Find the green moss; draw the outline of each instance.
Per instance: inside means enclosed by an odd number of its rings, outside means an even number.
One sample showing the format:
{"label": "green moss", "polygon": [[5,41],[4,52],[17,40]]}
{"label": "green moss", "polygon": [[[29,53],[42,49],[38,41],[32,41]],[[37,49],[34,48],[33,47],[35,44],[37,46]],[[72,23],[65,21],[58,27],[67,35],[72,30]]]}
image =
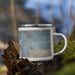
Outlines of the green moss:
{"label": "green moss", "polygon": [[75,62],[67,65],[63,65],[65,66],[60,70],[58,72],[57,71],[55,75],[75,75]]}
{"label": "green moss", "polygon": [[74,24],[72,32],[68,39],[71,41],[75,40],[75,26]]}
{"label": "green moss", "polygon": [[[61,60],[61,63],[64,64],[68,62],[70,62],[74,60],[75,60],[75,41],[68,41],[68,45],[66,50],[61,54],[58,56],[58,59]],[[61,44],[55,44],[54,49],[55,47],[55,52],[57,52],[61,50],[64,46],[64,42],[62,40]]]}
{"label": "green moss", "polygon": [[75,40],[75,32],[72,32],[68,39],[71,41]]}

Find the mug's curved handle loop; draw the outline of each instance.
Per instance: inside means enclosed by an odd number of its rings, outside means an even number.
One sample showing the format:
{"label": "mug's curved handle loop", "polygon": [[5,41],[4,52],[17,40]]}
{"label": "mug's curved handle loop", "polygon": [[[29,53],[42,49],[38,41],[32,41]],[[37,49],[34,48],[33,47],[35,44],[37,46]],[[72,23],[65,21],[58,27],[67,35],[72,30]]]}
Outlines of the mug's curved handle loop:
{"label": "mug's curved handle loop", "polygon": [[60,54],[66,50],[67,44],[67,39],[65,35],[60,33],[53,33],[53,35],[62,36],[64,38],[65,42],[64,48],[59,52],[53,54],[56,55]]}

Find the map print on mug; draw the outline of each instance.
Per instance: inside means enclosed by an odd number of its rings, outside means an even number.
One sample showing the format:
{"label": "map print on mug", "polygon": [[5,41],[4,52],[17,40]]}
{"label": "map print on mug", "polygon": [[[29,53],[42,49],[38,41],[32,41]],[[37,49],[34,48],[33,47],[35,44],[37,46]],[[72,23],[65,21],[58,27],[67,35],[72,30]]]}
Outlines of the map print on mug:
{"label": "map print on mug", "polygon": [[[20,52],[23,55],[24,58],[26,56],[26,57],[44,57],[44,56],[47,57],[47,56],[50,56],[52,54],[50,52],[51,47],[50,47],[50,30],[40,30],[40,31],[36,30],[35,31],[21,31],[19,32],[19,37],[21,38],[19,40],[20,40],[20,49],[22,49]],[[22,48],[23,48],[23,49]],[[21,55],[20,55],[21,56]]]}

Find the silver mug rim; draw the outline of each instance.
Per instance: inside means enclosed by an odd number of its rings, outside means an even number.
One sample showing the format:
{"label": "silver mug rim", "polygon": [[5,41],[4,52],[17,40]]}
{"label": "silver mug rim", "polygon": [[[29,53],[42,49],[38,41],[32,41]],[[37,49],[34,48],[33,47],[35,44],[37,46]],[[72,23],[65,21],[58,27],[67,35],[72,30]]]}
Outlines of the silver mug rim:
{"label": "silver mug rim", "polygon": [[19,27],[51,27],[55,25],[52,24],[24,24],[22,25],[17,26]]}

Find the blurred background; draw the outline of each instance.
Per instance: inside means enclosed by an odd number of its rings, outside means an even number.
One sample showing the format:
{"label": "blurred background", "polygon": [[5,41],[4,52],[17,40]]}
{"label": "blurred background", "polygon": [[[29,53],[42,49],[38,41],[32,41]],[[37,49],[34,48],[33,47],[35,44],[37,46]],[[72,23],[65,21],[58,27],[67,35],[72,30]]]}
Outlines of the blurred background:
{"label": "blurred background", "polygon": [[[18,41],[17,31],[18,25],[27,24],[49,24],[51,23],[55,25],[55,31],[57,32],[64,33],[67,37],[67,38],[71,35],[73,28],[74,30],[75,20],[75,0],[0,0],[0,66],[1,64],[0,70],[3,71],[5,71],[1,69],[3,64],[4,64],[4,63],[1,56],[3,54],[3,50],[8,47],[7,41],[8,42],[10,40],[14,40]],[[6,69],[5,66],[4,69]]]}

